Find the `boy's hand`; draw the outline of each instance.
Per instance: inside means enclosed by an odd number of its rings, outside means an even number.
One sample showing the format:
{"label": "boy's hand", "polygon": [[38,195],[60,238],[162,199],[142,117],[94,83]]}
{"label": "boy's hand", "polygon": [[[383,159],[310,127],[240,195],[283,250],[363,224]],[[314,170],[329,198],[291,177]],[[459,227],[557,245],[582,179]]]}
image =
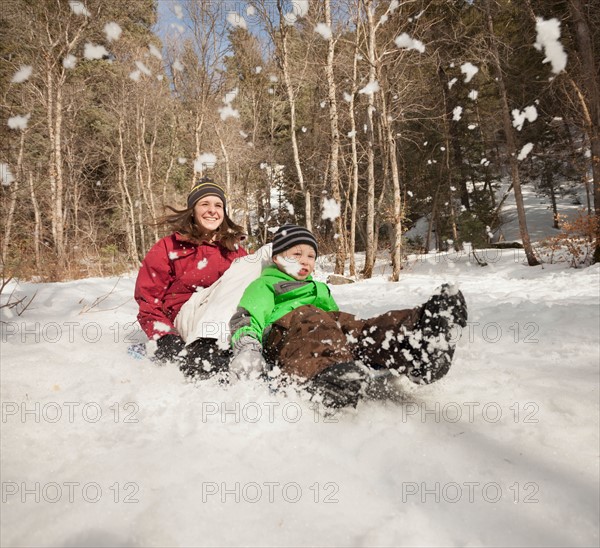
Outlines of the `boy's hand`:
{"label": "boy's hand", "polygon": [[257,378],[266,368],[266,362],[262,354],[262,346],[256,338],[246,335],[241,337],[234,343],[233,350],[234,356],[230,364],[229,368],[232,375],[230,380],[234,380],[242,378]]}

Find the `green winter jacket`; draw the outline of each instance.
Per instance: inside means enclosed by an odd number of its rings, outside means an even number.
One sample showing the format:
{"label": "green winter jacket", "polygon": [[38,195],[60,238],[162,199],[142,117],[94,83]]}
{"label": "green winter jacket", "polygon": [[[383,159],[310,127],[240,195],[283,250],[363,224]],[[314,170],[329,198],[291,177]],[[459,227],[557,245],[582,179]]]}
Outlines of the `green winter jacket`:
{"label": "green winter jacket", "polygon": [[339,310],[337,305],[331,294],[329,287],[324,283],[313,280],[311,275],[303,281],[299,281],[280,270],[275,266],[269,266],[262,271],[261,276],[251,283],[246,289],[239,304],[236,312],[230,321],[231,339],[232,346],[242,335],[249,335],[262,342],[264,332],[266,328],[288,313],[301,306],[312,305],[325,311],[335,311]]}

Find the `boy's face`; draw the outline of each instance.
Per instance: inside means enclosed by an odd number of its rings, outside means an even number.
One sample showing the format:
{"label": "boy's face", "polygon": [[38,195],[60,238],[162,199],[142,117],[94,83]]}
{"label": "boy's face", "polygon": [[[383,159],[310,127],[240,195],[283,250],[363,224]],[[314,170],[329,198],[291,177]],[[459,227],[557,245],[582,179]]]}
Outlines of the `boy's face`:
{"label": "boy's face", "polygon": [[314,270],[316,258],[316,253],[312,246],[305,244],[299,244],[275,256],[273,260],[279,268],[297,280],[302,281],[306,279]]}

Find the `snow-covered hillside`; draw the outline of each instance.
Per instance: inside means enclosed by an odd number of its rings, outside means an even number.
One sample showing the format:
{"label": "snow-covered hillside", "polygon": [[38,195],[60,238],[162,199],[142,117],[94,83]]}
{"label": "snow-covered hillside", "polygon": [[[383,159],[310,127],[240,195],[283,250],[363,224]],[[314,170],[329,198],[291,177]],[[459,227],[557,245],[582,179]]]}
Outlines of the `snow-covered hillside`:
{"label": "snow-covered hillside", "polygon": [[[526,217],[529,235],[532,242],[537,242],[558,234],[561,230],[553,228],[554,219],[550,197],[545,194],[530,184],[522,185],[523,202],[526,210]],[[510,187],[510,180],[506,178],[497,186],[496,193],[497,202],[504,199],[502,207],[502,224],[492,234],[491,242],[503,241],[522,241],[517,216],[517,210],[514,193],[510,191],[507,197],[504,196]],[[587,200],[586,192],[583,185],[563,182],[564,194],[557,193],[557,210],[559,215],[571,220],[575,218],[578,212],[586,208]],[[429,223],[429,217],[420,217],[405,234],[405,238],[414,240],[418,238],[423,242],[425,241]],[[435,236],[431,237],[430,250],[436,250]]]}
{"label": "snow-covered hillside", "polygon": [[[576,270],[560,265],[527,268],[521,250],[488,251],[483,269],[464,255],[430,255],[413,259],[398,283],[388,282],[384,267],[376,268],[376,278],[332,289],[342,309],[365,316],[422,303],[442,281],[458,282],[470,306],[469,326],[464,330],[450,374],[438,384],[420,388],[401,381],[395,401],[362,401],[356,409],[331,417],[295,396],[285,398],[249,382],[226,388],[210,380],[196,385],[186,382],[175,367],[163,367],[127,356],[127,345],[139,336],[134,321],[137,309],[132,298],[134,276],[50,284],[18,284],[14,296],[38,294],[21,317],[3,311],[1,360],[2,438],[1,546],[593,546],[599,543],[599,266]],[[328,263],[321,263],[319,275],[326,278]]]}

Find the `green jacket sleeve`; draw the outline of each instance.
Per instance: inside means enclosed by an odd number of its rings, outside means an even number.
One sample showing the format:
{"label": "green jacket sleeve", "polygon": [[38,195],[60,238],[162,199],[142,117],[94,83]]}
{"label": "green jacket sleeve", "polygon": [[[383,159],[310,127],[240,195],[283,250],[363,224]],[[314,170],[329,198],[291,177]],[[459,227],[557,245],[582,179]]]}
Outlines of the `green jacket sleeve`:
{"label": "green jacket sleeve", "polygon": [[270,284],[263,278],[258,278],[247,287],[241,299],[236,312],[230,321],[231,339],[232,346],[242,335],[249,335],[255,338],[262,343],[262,335],[266,326],[267,320],[273,311],[275,306],[274,291]]}

